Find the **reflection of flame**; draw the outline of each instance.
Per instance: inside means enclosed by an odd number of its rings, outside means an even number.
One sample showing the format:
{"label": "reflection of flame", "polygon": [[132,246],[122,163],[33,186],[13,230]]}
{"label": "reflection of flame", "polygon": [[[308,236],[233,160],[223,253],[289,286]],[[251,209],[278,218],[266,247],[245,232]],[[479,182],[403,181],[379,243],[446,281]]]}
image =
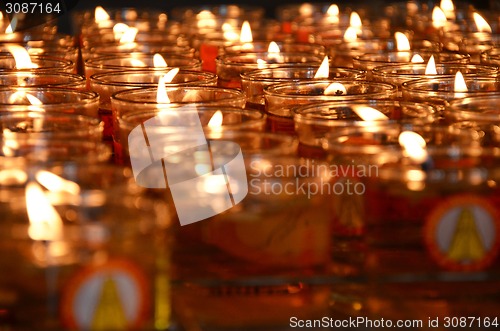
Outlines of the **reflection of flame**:
{"label": "reflection of flame", "polygon": [[112,29],[113,31],[115,41],[116,40],[120,40],[120,39],[125,32],[129,29],[129,26],[126,24],[122,23],[118,23],[114,25]]}
{"label": "reflection of flame", "polygon": [[329,59],[326,55],[314,76],[315,79],[326,78],[330,77],[329,76]]}
{"label": "reflection of flame", "polygon": [[348,27],[345,32],[343,37],[344,41],[349,42],[355,42],[357,39],[357,29],[353,27]]}
{"label": "reflection of flame", "polygon": [[243,43],[250,43],[254,40],[253,39],[252,33],[250,25],[248,21],[244,21],[241,28],[240,37],[240,42]]}
{"label": "reflection of flame", "polygon": [[129,27],[122,35],[119,41],[121,43],[131,43],[135,41],[136,36],[138,32],[138,28],[133,27]]}
{"label": "reflection of flame", "polygon": [[33,63],[32,62],[30,56],[27,50],[21,46],[11,44],[13,45],[6,45],[7,50],[12,54],[15,60],[17,70],[18,69],[31,69],[36,68],[39,66]]}
{"label": "reflection of flame", "polygon": [[14,104],[19,102],[23,102],[21,101],[26,98],[32,106],[33,105],[43,105],[42,101],[33,95],[26,93],[23,91],[16,91],[9,96],[8,101],[9,104]]}
{"label": "reflection of flame", "polygon": [[74,182],[65,179],[51,172],[43,170],[41,170],[36,173],[36,179],[39,183],[52,192],[65,192],[76,195],[80,193],[80,188],[78,184]]}
{"label": "reflection of flame", "polygon": [[491,27],[485,19],[479,14],[475,12],[473,14],[473,18],[478,31],[481,32],[492,33],[492,29]]}
{"label": "reflection of flame", "polygon": [[468,89],[464,78],[462,73],[459,71],[457,71],[454,81],[454,87],[455,97],[460,98],[465,96],[464,92],[468,92]]}
{"label": "reflection of flame", "polygon": [[407,37],[404,33],[399,32],[395,32],[395,36],[397,48],[398,51],[408,51],[412,48],[410,48],[410,43]]}
{"label": "reflection of flame", "polygon": [[43,104],[41,100],[34,96],[28,93],[27,92],[26,97],[28,100],[32,105],[41,105]]}
{"label": "reflection of flame", "polygon": [[334,82],[327,86],[327,87],[324,91],[324,95],[346,95],[347,93],[347,91],[344,85],[340,83]]}
{"label": "reflection of flame", "polygon": [[239,39],[239,35],[235,29],[232,25],[226,22],[222,25],[222,27],[223,35],[225,40],[230,41],[235,41]]}
{"label": "reflection of flame", "polygon": [[404,131],[400,133],[400,134],[398,139],[399,143],[403,148],[407,156],[413,161],[420,164],[425,162],[428,157],[428,153],[426,149],[426,144],[425,140],[422,136],[415,132],[411,131]]}
{"label": "reflection of flame", "polygon": [[208,123],[208,127],[212,128],[212,129],[216,128],[220,128],[222,125],[223,120],[223,116],[222,112],[218,110],[214,114],[211,118]]}
{"label": "reflection of flame", "polygon": [[155,68],[163,68],[168,66],[167,63],[161,54],[157,53],[153,55],[153,64]]}
{"label": "reflection of flame", "polygon": [[166,75],[165,75],[159,78],[159,80],[157,90],[156,102],[159,103],[170,103],[170,99],[169,98],[166,90],[165,83],[167,83],[166,79],[167,79]]}
{"label": "reflection of flame", "polygon": [[351,108],[362,120],[367,121],[372,121],[389,120],[389,118],[384,114],[380,111],[374,108],[366,106],[356,105],[352,105]]}
{"label": "reflection of flame", "polygon": [[446,15],[445,14],[442,9],[438,6],[435,6],[432,12],[432,23],[433,27],[438,28],[444,27],[446,25],[447,21]]}
{"label": "reflection of flame", "polygon": [[264,60],[262,59],[258,59],[256,60],[258,69],[263,69],[267,67],[267,62]]}
{"label": "reflection of flame", "polygon": [[447,19],[455,20],[455,8],[452,0],[441,0],[440,5],[439,7],[441,8],[445,15]]}
{"label": "reflection of flame", "polygon": [[[214,194],[227,192],[227,188],[226,177],[225,175],[220,175],[212,174],[207,177],[203,183],[203,187],[202,190],[209,193]],[[196,188],[201,189],[201,186]]]}
{"label": "reflection of flame", "polygon": [[34,240],[44,240],[42,241],[58,240],[62,238],[63,223],[61,218],[44,193],[40,186],[33,182],[29,182],[26,187],[26,206],[30,224],[28,231],[29,237]]}
{"label": "reflection of flame", "polygon": [[432,55],[429,59],[427,64],[426,67],[425,71],[425,75],[437,75],[437,69],[435,63],[434,56]]}
{"label": "reflection of flame", "polygon": [[10,22],[5,31],[6,34],[10,34],[14,32],[16,28],[18,21],[18,15],[14,14]]}
{"label": "reflection of flame", "polygon": [[418,54],[414,54],[412,57],[410,62],[415,63],[423,63],[425,62],[423,58]]}
{"label": "reflection of flame", "polygon": [[95,9],[95,15],[94,13],[95,22],[99,23],[102,22],[110,20],[110,16],[102,6],[97,6]]}
{"label": "reflection of flame", "polygon": [[201,95],[195,90],[190,90],[183,96],[182,101],[183,102],[196,102],[203,101],[203,99]]}

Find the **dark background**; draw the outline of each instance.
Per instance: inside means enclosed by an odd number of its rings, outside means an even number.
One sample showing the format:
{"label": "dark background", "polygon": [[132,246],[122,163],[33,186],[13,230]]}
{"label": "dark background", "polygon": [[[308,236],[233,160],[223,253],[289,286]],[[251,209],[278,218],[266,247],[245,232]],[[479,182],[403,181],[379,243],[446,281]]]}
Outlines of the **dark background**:
{"label": "dark background", "polygon": [[[79,0],[74,9],[60,18],[60,29],[64,32],[71,33],[69,28],[71,21],[71,12],[77,10],[92,9],[99,4],[105,8],[121,8],[125,7],[148,8],[170,12],[174,8],[179,7],[226,4],[237,4],[263,7],[266,12],[266,17],[271,18],[275,17],[276,8],[283,5],[290,4],[299,4],[305,2],[333,3],[338,4],[342,11],[342,6],[348,6],[355,7],[359,5],[369,5],[373,10],[375,15],[379,15],[378,11],[382,14],[384,6],[391,3],[400,2],[405,1],[385,0],[354,0],[348,1],[344,0],[330,1],[283,0],[268,0],[234,1],[228,0],[181,0],[117,0]],[[472,0],[465,2],[454,0],[456,6],[466,6],[466,4],[471,4],[478,9],[486,10],[490,8],[500,10],[500,0]],[[420,2],[428,3],[431,9],[435,4],[439,4],[440,0],[424,0]]]}

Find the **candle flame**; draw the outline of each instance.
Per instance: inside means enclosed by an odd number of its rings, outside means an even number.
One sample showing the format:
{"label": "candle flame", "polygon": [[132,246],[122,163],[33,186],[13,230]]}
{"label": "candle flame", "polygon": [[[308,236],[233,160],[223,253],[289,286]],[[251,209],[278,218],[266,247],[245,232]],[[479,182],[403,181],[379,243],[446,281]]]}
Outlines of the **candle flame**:
{"label": "candle flame", "polygon": [[359,30],[362,26],[362,22],[360,17],[358,13],[357,12],[353,11],[350,16],[350,27],[353,27]]}
{"label": "candle flame", "polygon": [[252,33],[250,25],[248,21],[244,21],[241,28],[240,37],[240,42],[243,43],[250,43],[254,40],[253,39]]}
{"label": "candle flame", "polygon": [[15,30],[17,26],[18,22],[18,15],[14,14],[10,22],[5,31],[6,34],[12,34]]}
{"label": "candle flame", "polygon": [[180,70],[179,68],[174,68],[170,70],[163,76],[164,82],[165,83],[171,83]]}
{"label": "candle flame", "polygon": [[454,87],[455,97],[457,98],[461,98],[466,96],[467,95],[463,92],[468,92],[468,89],[464,78],[462,73],[459,70],[455,75],[454,83]]}
{"label": "candle flame", "polygon": [[222,26],[223,36],[224,34],[224,39],[228,41],[234,41],[238,40],[240,36],[239,35],[233,26],[229,23],[225,22]]}
{"label": "candle flame", "polygon": [[425,139],[417,133],[412,131],[404,131],[400,133],[398,139],[399,143],[403,148],[406,155],[414,162],[420,164],[424,163],[428,158],[428,152],[427,152]]}
{"label": "candle flame", "polygon": [[281,57],[280,54],[280,50],[279,46],[276,42],[272,41],[271,41],[268,47],[268,56],[270,60],[273,60],[277,62],[283,62]]}
{"label": "candle flame", "polygon": [[215,112],[211,118],[208,123],[208,127],[212,128],[220,128],[222,125],[223,119],[223,115],[221,111],[219,110]]}
{"label": "candle flame", "polygon": [[36,68],[39,66],[33,63],[32,62],[30,56],[27,50],[21,46],[17,45],[6,45],[7,50],[12,54],[15,60],[17,70],[18,69],[31,69]]}
{"label": "candle flame", "polygon": [[324,91],[324,95],[346,95],[347,93],[347,91],[344,85],[340,83],[334,82],[327,86],[327,87]]}
{"label": "candle flame", "polygon": [[432,55],[429,59],[427,64],[426,67],[425,71],[425,75],[437,75],[437,69],[435,63],[434,56]]}
{"label": "candle flame", "polygon": [[326,13],[326,18],[328,22],[334,24],[339,23],[339,16],[340,12],[339,11],[339,7],[335,4],[331,4],[328,9]]}
{"label": "candle flame", "polygon": [[339,9],[338,5],[334,4],[331,4],[328,9],[326,13],[330,16],[338,16],[340,12],[339,13]]}
{"label": "candle flame", "polygon": [[481,32],[492,33],[492,29],[491,27],[485,19],[479,14],[475,12],[473,14],[473,18],[478,31]]}
{"label": "candle flame", "polygon": [[98,23],[110,20],[110,16],[102,6],[97,6],[95,9],[94,17],[96,22]]}
{"label": "candle flame", "polygon": [[314,76],[315,79],[328,78],[329,76],[329,60],[328,56],[325,56],[320,66]]}
{"label": "candle flame", "polygon": [[301,16],[312,16],[314,10],[313,6],[309,3],[303,3],[299,8],[299,12]]}
{"label": "candle flame", "polygon": [[268,47],[268,52],[271,53],[280,53],[280,48],[279,46],[276,42],[272,41],[271,41]]}
{"label": "candle flame", "polygon": [[29,182],[26,187],[26,207],[30,224],[28,231],[29,237],[33,240],[40,240],[45,241],[60,240],[62,237],[63,223],[61,218],[39,185],[34,182]]}
{"label": "candle flame", "polygon": [[157,89],[156,102],[162,104],[166,103],[170,103],[170,100],[168,96],[165,84],[165,83],[167,83],[168,76],[167,78],[165,74],[164,76],[160,77],[159,80]]}
{"label": "candle flame", "polygon": [[384,114],[380,111],[374,108],[366,106],[356,105],[352,105],[351,108],[362,120],[367,121],[374,121],[389,120],[389,118]]}
{"label": "candle flame", "polygon": [[451,19],[454,20],[455,18],[455,7],[452,0],[441,0],[439,7],[441,8],[445,15],[447,19]]}
{"label": "candle flame", "polygon": [[266,61],[262,59],[258,59],[256,60],[258,69],[263,69],[267,67],[267,61]]}
{"label": "candle flame", "polygon": [[357,39],[357,29],[353,27],[348,27],[345,32],[343,37],[344,41],[349,42],[355,42]]}
{"label": "candle flame", "polygon": [[139,30],[138,29],[138,28],[133,27],[129,27],[122,35],[119,40],[119,43],[130,43],[134,42],[137,34]]}
{"label": "candle flame", "polygon": [[395,32],[395,36],[397,48],[398,51],[408,51],[411,49],[409,40],[405,34],[401,32]]}
{"label": "candle flame", "polygon": [[80,193],[80,188],[78,184],[72,181],[63,178],[51,172],[43,170],[39,170],[35,176],[37,181],[46,188],[50,191],[55,192],[65,192],[71,194],[76,195]]}
{"label": "candle flame", "polygon": [[203,10],[196,15],[197,19],[215,19],[215,15],[212,12],[208,10]]}
{"label": "candle flame", "polygon": [[445,26],[447,22],[447,19],[445,14],[442,9],[438,6],[436,6],[433,8],[432,15],[432,23],[433,27],[437,28],[441,28]]}
{"label": "candle flame", "polygon": [[161,54],[157,53],[153,55],[153,64],[155,68],[163,68],[168,67],[167,63]]}
{"label": "candle flame", "polygon": [[423,63],[425,62],[423,58],[418,54],[414,54],[411,59],[411,62],[414,63]]}

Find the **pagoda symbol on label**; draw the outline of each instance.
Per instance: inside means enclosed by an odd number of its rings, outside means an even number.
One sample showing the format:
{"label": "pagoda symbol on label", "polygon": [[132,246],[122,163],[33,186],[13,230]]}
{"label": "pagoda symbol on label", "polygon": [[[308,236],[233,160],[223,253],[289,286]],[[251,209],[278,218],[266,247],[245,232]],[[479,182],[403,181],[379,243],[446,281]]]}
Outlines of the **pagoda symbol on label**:
{"label": "pagoda symbol on label", "polygon": [[455,229],[447,254],[450,259],[463,262],[470,261],[475,261],[481,259],[485,256],[485,249],[481,238],[478,232],[473,214],[471,210],[465,207],[461,212],[457,220]]}
{"label": "pagoda symbol on label", "polygon": [[103,283],[99,300],[95,310],[92,322],[91,330],[95,331],[106,330],[123,330],[127,328],[127,320],[124,312],[119,294],[114,280],[109,276]]}

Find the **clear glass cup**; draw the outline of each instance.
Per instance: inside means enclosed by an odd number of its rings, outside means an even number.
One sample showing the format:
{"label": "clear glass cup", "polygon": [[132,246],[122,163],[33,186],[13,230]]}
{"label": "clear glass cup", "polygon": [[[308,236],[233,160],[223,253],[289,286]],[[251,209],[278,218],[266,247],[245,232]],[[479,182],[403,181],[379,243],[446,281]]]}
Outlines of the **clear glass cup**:
{"label": "clear glass cup", "polygon": [[84,76],[69,73],[61,72],[56,73],[46,72],[0,72],[0,88],[11,87],[51,87],[70,88],[80,90],[86,90],[86,80]]}
{"label": "clear glass cup", "polygon": [[[87,59],[84,63],[85,75],[88,79],[91,75],[113,71],[136,70],[142,70],[148,68],[153,68],[153,54],[131,53],[133,54],[121,55],[113,55]],[[177,68],[189,70],[201,70],[201,62],[200,60],[178,55],[164,54],[163,58],[166,61],[169,68]],[[164,70],[166,68],[159,68],[160,70]]]}
{"label": "clear glass cup", "polygon": [[[90,117],[98,118],[99,100],[99,96],[96,92],[75,90],[74,89],[45,86],[43,87],[18,87],[0,88],[0,113],[8,113],[22,111],[39,111],[51,113],[64,113],[89,116]],[[16,78],[28,83],[43,79],[43,75],[36,78],[30,74],[19,74]],[[37,98],[42,104],[32,104],[27,95]],[[60,78],[65,78],[61,73]],[[50,75],[48,79],[53,79]]]}
{"label": "clear glass cup", "polygon": [[[396,87],[390,84],[358,80],[349,80],[344,79],[328,81],[323,80],[283,83],[269,86],[263,90],[266,103],[266,110],[271,131],[290,134],[294,134],[294,126],[292,109],[304,105],[328,101],[340,101],[378,99],[394,99],[396,95]],[[343,93],[340,89],[329,95],[324,94],[326,88],[334,83],[342,84],[347,93]]]}
{"label": "clear glass cup", "polygon": [[446,119],[452,122],[468,121],[478,123],[490,123],[494,124],[498,123],[500,112],[499,106],[500,94],[495,93],[491,95],[475,96],[471,96],[460,99],[452,100],[447,103],[445,107],[444,115]]}
{"label": "clear glass cup", "polygon": [[[246,107],[254,109],[265,110],[264,88],[270,85],[281,83],[296,81],[313,80],[319,66],[297,66],[290,67],[282,67],[263,69],[252,70],[241,74],[242,89],[245,93],[247,97],[247,102]],[[357,80],[364,80],[367,74],[363,71],[349,68],[334,67],[329,69],[329,75],[328,79],[346,79],[351,78]]]}
{"label": "clear glass cup", "polygon": [[2,131],[2,138],[6,141],[11,140],[15,148],[21,140],[51,139],[56,140],[74,140],[101,141],[102,137],[103,125],[99,119],[81,115],[60,113],[48,113],[41,111],[15,111],[0,114],[0,124]]}
{"label": "clear glass cup", "polygon": [[[123,169],[110,168],[106,166],[85,165],[79,166],[65,164],[57,168],[27,167],[25,171],[29,180],[14,186],[4,180],[0,185],[2,191],[10,194],[15,203],[1,202],[0,207],[5,220],[2,225],[2,252],[9,252],[0,261],[1,267],[11,271],[0,276],[0,288],[13,294],[11,298],[3,303],[6,319],[2,322],[8,328],[49,330],[60,329],[84,329],[96,325],[114,329],[117,324],[125,327],[151,329],[157,323],[174,323],[170,317],[170,306],[169,281],[171,277],[170,265],[171,219],[164,202],[149,199],[125,182],[131,178]],[[41,184],[50,180],[53,176],[60,176],[68,191],[62,191],[53,186],[46,190]],[[108,313],[110,308],[117,314],[112,317]],[[30,318],[39,314],[39,318]]]}
{"label": "clear glass cup", "polygon": [[9,53],[2,53],[0,56],[0,72],[59,72],[76,73],[76,63],[69,60],[59,58],[55,58],[46,56],[40,56],[36,55],[30,56],[32,63],[39,67],[32,69],[17,69],[14,57]]}
{"label": "clear glass cup", "polygon": [[467,92],[455,92],[455,77],[449,77],[437,79],[422,79],[403,83],[402,88],[402,94],[403,100],[410,101],[420,101],[427,102],[439,105],[442,107],[447,103],[445,102],[455,99],[460,99],[469,96],[484,94],[498,94],[500,82],[495,78],[481,77],[472,75],[464,76],[464,78],[467,88]]}
{"label": "clear glass cup", "polygon": [[[295,108],[293,110],[293,117],[296,135],[300,143],[299,148],[300,155],[307,157],[324,158],[326,154],[322,147],[323,140],[328,133],[337,131],[342,128],[360,126],[370,126],[382,122],[421,123],[437,123],[440,119],[440,115],[437,108],[431,104],[399,101],[393,100],[374,100],[333,101],[318,103]],[[379,112],[374,114],[373,109]]]}
{"label": "clear glass cup", "polygon": [[285,53],[283,52],[278,54],[263,52],[265,53],[256,53],[230,54],[217,57],[216,62],[217,74],[219,78],[219,86],[228,87],[241,88],[241,79],[240,75],[245,72],[257,69],[271,68],[281,66],[292,66],[310,64],[308,65],[320,64],[323,59],[320,55],[317,55],[305,53]]}

